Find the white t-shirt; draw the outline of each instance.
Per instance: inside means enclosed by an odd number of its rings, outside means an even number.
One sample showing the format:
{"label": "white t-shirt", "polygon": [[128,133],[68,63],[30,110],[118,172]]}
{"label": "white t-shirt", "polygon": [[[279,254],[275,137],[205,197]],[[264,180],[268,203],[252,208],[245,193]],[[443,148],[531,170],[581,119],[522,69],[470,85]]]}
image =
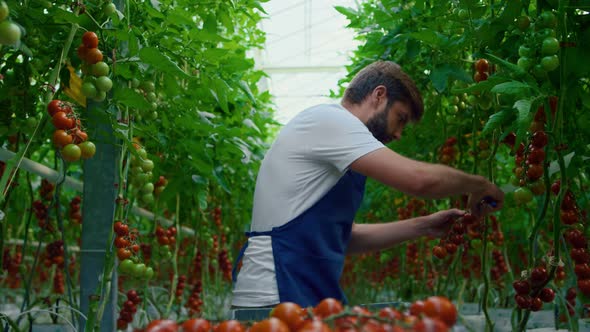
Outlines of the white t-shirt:
{"label": "white t-shirt", "polygon": [[[251,230],[262,232],[283,225],[297,217],[315,204],[339,181],[353,161],[368,153],[384,147],[382,143],[375,139],[366,126],[355,116],[340,105],[332,104],[324,104],[309,108],[301,112],[282,128],[275,141],[266,154],[259,171],[255,189]],[[280,303],[274,268],[274,262],[270,236],[255,236],[250,238],[244,255],[233,293],[232,305],[248,307],[266,306]]]}

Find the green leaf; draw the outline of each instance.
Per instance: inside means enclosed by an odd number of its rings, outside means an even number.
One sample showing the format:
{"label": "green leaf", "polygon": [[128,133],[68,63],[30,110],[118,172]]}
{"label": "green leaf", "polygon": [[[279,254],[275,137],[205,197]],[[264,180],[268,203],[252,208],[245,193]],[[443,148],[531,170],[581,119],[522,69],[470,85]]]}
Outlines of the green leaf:
{"label": "green leaf", "polygon": [[512,82],[507,82],[499,84],[495,86],[491,89],[491,92],[495,93],[506,94],[515,94],[519,95],[524,94],[529,90],[532,88],[527,84],[522,82],[514,81],[510,81]]}
{"label": "green leaf", "polygon": [[223,167],[221,166],[217,166],[213,171],[213,175],[217,182],[223,190],[230,194],[231,192],[223,175]]}
{"label": "green leaf", "polygon": [[[558,161],[556,160],[551,162],[548,171],[550,177],[554,174],[560,171],[560,167]],[[564,162],[566,169],[568,168],[572,160],[575,155],[575,151],[574,151],[563,157],[564,158]]]}
{"label": "green leaf", "polygon": [[139,53],[140,59],[144,62],[158,69],[162,72],[167,73],[174,74],[185,77],[192,77],[187,74],[175,63],[166,55],[159,50],[153,47],[147,47],[141,49]]}
{"label": "green leaf", "polygon": [[450,77],[461,80],[468,80],[469,78],[465,72],[462,68],[456,65],[447,64],[443,64],[433,69],[430,75],[430,78],[434,86],[437,90],[439,92],[446,90],[447,84]]}
{"label": "green leaf", "polygon": [[494,114],[490,116],[482,131],[482,135],[485,135],[490,132],[501,127],[503,125],[512,119],[513,115],[513,111],[506,109],[501,111]]}
{"label": "green leaf", "polygon": [[134,90],[119,84],[114,86],[114,94],[116,97],[118,102],[122,104],[131,108],[140,109],[149,109],[151,105],[142,95],[138,93]]}
{"label": "green leaf", "polygon": [[509,62],[490,53],[486,53],[486,55],[489,59],[493,59],[496,63],[500,64],[516,74],[517,76],[525,74],[524,70],[518,66]]}
{"label": "green leaf", "polygon": [[55,13],[53,13],[53,18],[55,23],[63,24],[64,22],[71,23],[81,24],[83,21],[81,17],[69,11],[64,10],[60,8],[59,10],[55,11]]}
{"label": "green leaf", "polygon": [[201,210],[205,210],[207,207],[208,206],[207,199],[208,194],[206,190],[199,190],[197,194],[197,199],[199,207]]}
{"label": "green leaf", "polygon": [[359,16],[359,12],[354,9],[349,7],[338,6],[335,6],[334,9],[335,9],[342,14],[346,16],[348,20],[355,18]]}
{"label": "green leaf", "polygon": [[254,105],[256,105],[257,101],[255,96],[253,94],[247,82],[240,80],[238,84],[241,90],[245,92],[247,96]]}
{"label": "green leaf", "polygon": [[530,124],[532,120],[532,115],[530,111],[532,106],[532,99],[522,99],[515,102],[514,106],[518,111],[517,128],[516,137],[517,135],[516,144],[517,146],[524,137]]}
{"label": "green leaf", "polygon": [[255,8],[262,12],[263,13],[268,15],[268,14],[265,10],[260,3],[260,1],[252,1],[250,4]]}
{"label": "green leaf", "polygon": [[408,35],[411,37],[424,42],[431,45],[439,45],[443,43],[444,42],[446,42],[447,38],[440,34],[432,30],[421,30],[423,31],[409,33]]}

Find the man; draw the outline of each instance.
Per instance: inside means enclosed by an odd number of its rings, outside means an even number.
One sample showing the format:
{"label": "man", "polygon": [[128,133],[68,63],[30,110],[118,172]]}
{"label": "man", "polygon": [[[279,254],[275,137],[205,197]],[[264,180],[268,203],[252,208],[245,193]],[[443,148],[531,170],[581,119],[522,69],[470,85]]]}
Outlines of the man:
{"label": "man", "polygon": [[[472,213],[480,215],[502,208],[503,193],[494,185],[481,176],[471,175],[446,166],[426,163],[403,157],[383,145],[401,138],[404,127],[410,121],[417,122],[423,114],[423,101],[414,83],[396,63],[380,61],[370,65],[359,72],[346,89],[341,105],[320,105],[305,110],[284,126],[263,160],[256,182],[251,230],[243,257],[243,265],[236,279],[232,303],[233,307],[265,307],[288,301],[304,306],[314,306],[327,296],[346,301],[339,282],[346,254],[383,250],[405,241],[425,236],[441,237],[445,234],[453,219],[466,213],[457,209],[441,211],[428,216],[380,224],[356,224],[353,220],[363,196],[365,180],[367,176],[406,194],[434,199],[463,194],[470,194],[469,205]],[[487,207],[483,212],[481,204],[484,200],[496,202],[495,208]]]}

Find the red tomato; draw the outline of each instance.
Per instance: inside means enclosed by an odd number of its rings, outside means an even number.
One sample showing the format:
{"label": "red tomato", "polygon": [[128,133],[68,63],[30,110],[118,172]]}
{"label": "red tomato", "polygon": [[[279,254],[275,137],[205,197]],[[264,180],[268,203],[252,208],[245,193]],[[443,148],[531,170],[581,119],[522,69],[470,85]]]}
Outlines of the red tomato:
{"label": "red tomato", "polygon": [[481,73],[485,72],[488,72],[489,70],[489,62],[485,59],[478,59],[475,64],[475,69],[478,70],[476,71]]}
{"label": "red tomato", "polygon": [[50,116],[52,117],[58,112],[63,112],[67,114],[72,112],[72,110],[70,106],[66,103],[60,100],[52,100],[47,106],[47,110]]}
{"label": "red tomato", "polygon": [[177,332],[178,330],[178,325],[174,321],[166,319],[163,319],[159,320],[155,320],[149,323],[145,330],[145,332]]}
{"label": "red tomato", "polygon": [[194,318],[186,321],[182,324],[182,331],[185,332],[208,332],[211,330],[211,326],[208,320],[201,318]]}
{"label": "red tomato", "polygon": [[62,148],[67,145],[73,142],[73,140],[72,136],[67,133],[66,131],[59,129],[54,132],[52,140],[54,144],[58,147]]}
{"label": "red tomato", "polygon": [[245,332],[245,328],[244,327],[239,321],[235,320],[228,320],[222,322],[214,328],[214,332]]}
{"label": "red tomato", "polygon": [[441,320],[449,326],[449,327],[454,325],[457,319],[457,311],[455,307],[450,300],[444,297],[440,296],[430,296],[424,303],[424,314],[431,318],[436,318]]}
{"label": "red tomato", "polygon": [[337,314],[343,311],[343,307],[340,301],[333,298],[326,298],[316,305],[316,306],[313,310],[314,315],[319,318],[323,318],[328,317],[332,315]]}
{"label": "red tomato", "polygon": [[103,55],[101,51],[97,48],[88,49],[88,50],[86,54],[86,62],[90,64],[95,64],[103,60]]}
{"label": "red tomato", "polygon": [[305,310],[295,303],[291,302],[283,302],[274,307],[270,314],[271,317],[275,317],[281,320],[286,323],[291,331],[296,331],[304,322],[305,314]]}
{"label": "red tomato", "polygon": [[58,112],[54,114],[52,118],[52,122],[57,129],[61,129],[66,130],[71,129],[75,126],[75,122],[74,119],[68,117],[65,112]]}
{"label": "red tomato", "polygon": [[271,318],[260,321],[251,326],[249,332],[289,332],[289,327],[286,323],[279,319],[275,317],[271,317]]}
{"label": "red tomato", "polygon": [[82,42],[85,47],[89,49],[97,48],[98,46],[98,37],[95,32],[88,31],[83,34],[82,38]]}
{"label": "red tomato", "polygon": [[488,79],[488,74],[484,72],[476,72],[474,75],[474,81],[477,83],[484,81]]}
{"label": "red tomato", "polygon": [[398,311],[397,310],[390,307],[386,307],[382,309],[378,312],[378,316],[385,319],[396,320],[398,320],[402,318],[402,314]]}
{"label": "red tomato", "polygon": [[548,303],[553,301],[555,297],[555,292],[553,289],[549,288],[543,288],[540,293],[539,296],[542,301]]}
{"label": "red tomato", "polygon": [[308,321],[296,332],[331,332],[331,330],[329,326],[325,323],[320,320],[316,319]]}
{"label": "red tomato", "polygon": [[418,316],[424,312],[424,308],[425,304],[424,301],[421,300],[417,300],[411,304],[409,310],[411,315],[416,316]]}
{"label": "red tomato", "polygon": [[448,327],[444,322],[439,319],[435,318],[424,317],[424,318],[416,322],[413,327],[413,331],[418,332],[445,332],[450,331]]}

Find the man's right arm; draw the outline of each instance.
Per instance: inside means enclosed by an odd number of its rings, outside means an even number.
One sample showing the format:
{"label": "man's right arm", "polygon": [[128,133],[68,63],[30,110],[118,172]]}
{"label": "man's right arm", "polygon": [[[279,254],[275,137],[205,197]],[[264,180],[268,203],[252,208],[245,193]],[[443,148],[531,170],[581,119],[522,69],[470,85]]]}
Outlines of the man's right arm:
{"label": "man's right arm", "polygon": [[494,210],[501,208],[504,198],[503,192],[496,186],[482,176],[474,175],[446,166],[438,164],[432,164],[414,160],[403,156],[387,148],[380,148],[359,158],[350,165],[351,169],[376,180],[384,184],[408,194],[421,197],[434,199],[463,194],[470,194],[470,206],[472,211],[485,196],[497,202],[497,206]]}

